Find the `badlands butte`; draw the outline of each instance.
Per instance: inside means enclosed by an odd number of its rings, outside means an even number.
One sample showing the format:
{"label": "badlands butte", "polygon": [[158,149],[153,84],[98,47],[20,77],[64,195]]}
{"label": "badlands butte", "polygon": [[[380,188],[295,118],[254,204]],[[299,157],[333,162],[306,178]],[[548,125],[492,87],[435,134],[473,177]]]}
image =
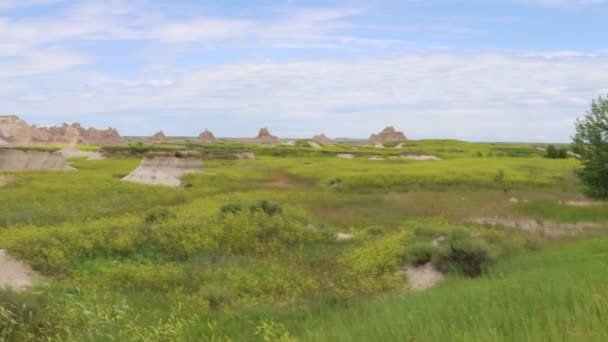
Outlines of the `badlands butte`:
{"label": "badlands butte", "polygon": [[[235,148],[220,154],[222,158],[255,159],[255,153],[247,149],[247,145],[284,146],[295,146],[302,143],[304,148],[320,150],[337,145],[335,141],[323,133],[301,141],[280,138],[271,134],[268,128],[260,129],[258,135],[252,138],[234,139],[218,139],[211,131],[204,129],[197,138],[179,140],[171,139],[161,130],[147,138],[138,138],[124,139],[115,128],[100,129],[84,128],[78,123],[68,124],[52,127],[42,127],[31,125],[14,115],[5,115],[0,117],[0,171],[51,170],[74,171],[65,159],[72,158],[85,158],[90,161],[104,159],[106,155],[119,155],[125,151],[142,151],[142,160],[140,166],[121,180],[132,182],[157,185],[180,186],[182,175],[203,170],[201,155],[194,150],[188,150],[187,146],[192,143],[207,144],[238,143],[243,145],[241,149]],[[398,131],[393,127],[388,127],[379,133],[371,135],[368,142],[375,149],[385,149],[384,143],[399,149],[407,139],[404,133]],[[400,158],[416,160],[441,160],[434,156],[396,154],[388,158],[395,159]],[[149,145],[168,145],[177,144],[183,149],[171,153],[167,150]],[[94,151],[79,150],[77,146],[86,146],[109,147]],[[352,153],[336,153],[336,157],[343,159],[352,159],[357,156]],[[381,161],[385,159],[380,156],[368,156],[368,160]],[[37,151],[36,147],[44,149]]]}

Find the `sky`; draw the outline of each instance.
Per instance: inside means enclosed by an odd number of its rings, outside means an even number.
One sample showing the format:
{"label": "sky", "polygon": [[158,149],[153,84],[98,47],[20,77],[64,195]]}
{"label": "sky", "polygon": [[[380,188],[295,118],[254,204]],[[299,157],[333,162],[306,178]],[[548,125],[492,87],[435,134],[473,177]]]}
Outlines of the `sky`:
{"label": "sky", "polygon": [[77,121],[86,126],[115,127],[124,135],[151,135],[160,129],[171,136],[194,136],[206,128],[223,137],[253,137],[261,127],[269,127],[272,133],[282,137],[305,138],[323,132],[332,137],[364,138],[392,124],[412,139],[443,138],[482,141],[569,142],[576,118],[584,115],[593,99],[608,94],[608,0],[344,0],[340,1],[294,0],[173,1],[53,0],[0,0],[0,113],[15,114],[32,123],[47,126]]}

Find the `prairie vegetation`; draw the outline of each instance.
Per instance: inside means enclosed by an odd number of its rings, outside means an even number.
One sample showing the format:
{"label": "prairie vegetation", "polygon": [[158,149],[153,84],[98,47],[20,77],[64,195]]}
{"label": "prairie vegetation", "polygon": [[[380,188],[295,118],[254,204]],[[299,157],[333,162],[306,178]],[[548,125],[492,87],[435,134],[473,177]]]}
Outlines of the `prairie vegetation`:
{"label": "prairie vegetation", "polygon": [[[44,279],[33,289],[23,292],[0,291],[0,340],[59,340],[212,341],[235,340],[285,341],[456,340],[606,340],[608,332],[604,323],[608,317],[605,227],[608,223],[606,205],[568,206],[567,201],[584,201],[575,174],[581,163],[575,159],[548,159],[538,147],[524,144],[482,144],[438,140],[405,143],[402,148],[379,149],[342,144],[318,150],[303,146],[252,147],[234,143],[212,145],[178,144],[116,146],[103,149],[114,157],[98,161],[72,160],[77,172],[25,172],[0,175],[10,181],[0,189],[0,248],[32,266]],[[142,153],[199,153],[204,160],[205,172],[186,175],[183,187],[171,188],[120,182],[121,178],[137,167]],[[573,240],[513,227],[474,224],[480,216],[540,222],[550,229],[553,224],[594,223],[598,228]],[[448,275],[446,281],[424,292],[411,293],[403,266],[430,262]],[[435,155],[442,161],[416,161],[388,158],[405,154]],[[234,152],[253,151],[257,160],[239,160],[229,157]],[[352,161],[334,157],[341,152],[356,154]],[[385,156],[384,162],[366,160],[371,155]],[[336,240],[337,233],[352,235],[352,239]]]}

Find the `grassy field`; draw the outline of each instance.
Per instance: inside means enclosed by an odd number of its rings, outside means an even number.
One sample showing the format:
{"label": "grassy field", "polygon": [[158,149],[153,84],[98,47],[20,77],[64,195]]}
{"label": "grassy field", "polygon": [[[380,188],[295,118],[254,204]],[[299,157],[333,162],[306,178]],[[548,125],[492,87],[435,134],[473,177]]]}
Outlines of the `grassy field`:
{"label": "grassy field", "polygon": [[[606,340],[608,330],[602,323],[608,314],[606,299],[608,251],[603,231],[608,224],[607,206],[571,207],[560,203],[583,198],[573,172],[580,165],[575,159],[553,160],[543,158],[539,147],[523,144],[483,144],[438,140],[406,143],[403,147],[381,149],[343,144],[321,150],[298,146],[255,147],[232,143],[214,145],[178,144],[117,146],[103,149],[115,157],[99,161],[72,160],[77,172],[28,172],[0,174],[0,248],[30,264],[43,278],[38,286],[21,294],[0,290],[0,341],[47,340],[97,341],[101,340],[172,341],[177,340],[208,341],[239,340],[281,341],[458,340]],[[464,245],[489,253],[481,277],[465,277],[458,267],[446,263],[447,280],[436,287],[417,294],[409,290],[401,267],[416,260],[434,239],[465,234]],[[187,149],[203,156],[205,172],[185,176],[183,187],[171,188],[120,182],[121,178],[136,167],[143,153],[173,153]],[[470,223],[481,216],[542,222],[545,226],[592,223],[599,227],[594,234],[567,239],[501,226],[482,226]],[[410,153],[440,156],[442,161],[413,161],[387,158]],[[257,160],[238,160],[230,157],[234,151],[255,151]],[[352,161],[334,157],[340,151],[357,155]],[[336,241],[336,233],[353,234],[352,240]],[[386,157],[384,161],[367,160],[372,154]]]}

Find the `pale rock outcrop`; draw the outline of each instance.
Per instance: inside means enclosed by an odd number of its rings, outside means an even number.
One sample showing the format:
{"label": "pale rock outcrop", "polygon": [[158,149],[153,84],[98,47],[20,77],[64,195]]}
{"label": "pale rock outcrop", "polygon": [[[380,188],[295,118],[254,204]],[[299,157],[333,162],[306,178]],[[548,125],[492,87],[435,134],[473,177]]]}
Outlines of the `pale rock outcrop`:
{"label": "pale rock outcrop", "polygon": [[51,127],[47,128],[29,124],[18,117],[13,115],[0,116],[0,138],[9,144],[25,146],[30,145],[67,144],[74,145],[74,144],[97,145],[120,144],[123,140],[115,129],[111,128],[104,130],[98,130],[94,128],[85,129],[78,123],[73,123],[72,125],[64,124],[60,126]]}
{"label": "pale rock outcrop", "polygon": [[330,146],[335,145],[335,141],[326,136],[323,132],[322,134],[316,135],[311,139],[313,141],[321,145],[326,146]]}
{"label": "pale rock outcrop", "polygon": [[307,144],[311,147],[315,149],[320,149],[324,148],[317,142],[315,141],[308,141]]}
{"label": "pale rock outcrop", "polygon": [[280,141],[278,137],[272,135],[267,128],[262,128],[259,132],[257,136],[257,137],[248,140],[249,143],[254,144],[280,144]]}
{"label": "pale rock outcrop", "polygon": [[72,146],[69,146],[57,152],[61,153],[64,157],[65,158],[85,158],[88,160],[102,160],[106,158],[99,152],[95,152],[81,151]]}
{"label": "pale rock outcrop", "polygon": [[17,171],[40,170],[71,171],[76,169],[69,166],[65,160],[64,156],[58,152],[35,151],[29,150],[26,151],[17,149],[0,149],[0,171]]}
{"label": "pale rock outcrop", "polygon": [[217,140],[213,133],[212,132],[208,130],[204,130],[204,131],[200,133],[197,139],[199,143],[200,142],[206,144],[213,144],[217,142]]}
{"label": "pale rock outcrop", "polygon": [[404,159],[420,161],[441,161],[442,159],[436,156],[428,155],[401,155],[400,158]]}
{"label": "pale rock outcrop", "polygon": [[378,134],[372,134],[369,139],[369,142],[373,144],[378,143],[382,144],[388,142],[403,142],[407,140],[407,139],[403,132],[398,131],[397,132],[393,126],[388,126],[383,131]]}
{"label": "pale rock outcrop", "polygon": [[167,140],[167,138],[163,131],[160,131],[156,133],[151,137],[147,140],[147,142],[152,143],[159,143],[163,142]]}
{"label": "pale rock outcrop", "polygon": [[337,158],[344,159],[354,159],[355,157],[355,155],[354,154],[344,153],[339,153],[341,154],[337,154]]}
{"label": "pale rock outcrop", "polygon": [[171,186],[175,187],[181,184],[181,177],[187,174],[201,171],[203,167],[202,161],[198,158],[188,157],[181,158],[164,156],[145,156],[141,162],[138,168],[122,179],[124,181],[139,183],[143,184]]}

